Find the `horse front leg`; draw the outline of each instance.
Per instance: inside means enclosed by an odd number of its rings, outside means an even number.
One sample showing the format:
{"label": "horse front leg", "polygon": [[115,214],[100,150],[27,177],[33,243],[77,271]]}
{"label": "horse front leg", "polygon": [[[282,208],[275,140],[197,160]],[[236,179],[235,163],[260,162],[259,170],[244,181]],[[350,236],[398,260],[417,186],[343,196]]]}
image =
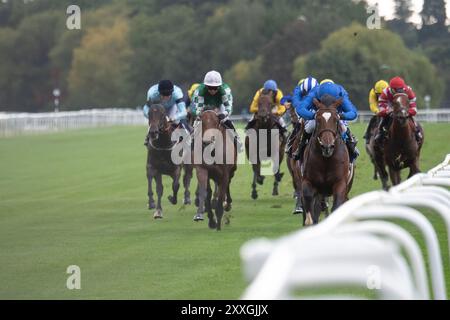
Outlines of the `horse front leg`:
{"label": "horse front leg", "polygon": [[258,172],[257,165],[252,165],[253,173],[252,191],[251,195],[252,199],[256,200],[258,198],[258,194],[256,189],[258,178]]}
{"label": "horse front leg", "polygon": [[385,167],[384,156],[384,151],[379,147],[374,147],[375,157],[375,161],[374,163],[380,179],[382,184],[382,188],[387,191],[389,189],[388,178],[388,174]]}
{"label": "horse front leg", "polygon": [[275,173],[274,178],[274,182],[272,195],[274,196],[278,196],[279,194],[278,190],[278,186],[281,181],[284,174],[280,173],[280,170],[279,170]]}
{"label": "horse front leg", "polygon": [[181,166],[178,166],[172,176],[173,181],[172,186],[173,195],[169,195],[168,198],[169,201],[174,205],[178,204],[177,203],[177,196],[180,185],[179,180],[180,180],[181,172]]}
{"label": "horse front leg", "polygon": [[205,203],[205,209],[208,215],[208,227],[211,229],[215,229],[217,225],[214,215],[213,211],[212,198],[213,194],[212,193],[211,185],[209,180],[208,178],[207,187],[207,191]]}
{"label": "horse front leg", "polygon": [[313,218],[312,218],[314,206],[314,199],[316,192],[316,191],[308,180],[304,179],[303,178],[302,185],[302,192],[303,214],[303,226],[309,226],[313,224]]}
{"label": "horse front leg", "polygon": [[218,196],[216,208],[215,210],[217,222],[217,228],[216,226],[217,231],[221,231],[221,224],[224,211],[223,205],[227,190],[227,188],[229,181],[229,177],[225,174],[218,182]]}
{"label": "horse front leg", "polygon": [[418,165],[418,162],[417,157],[409,167],[409,172],[408,179],[415,175],[416,174],[421,172]]}
{"label": "horse front leg", "polygon": [[150,165],[147,165],[146,172],[147,170],[148,189],[148,209],[150,209],[151,210],[156,208],[154,198],[153,196],[152,183],[154,176],[153,171]]}
{"label": "horse front leg", "polygon": [[400,184],[401,181],[400,170],[397,170],[391,167],[389,167],[389,174],[392,184],[392,185],[396,185]]}
{"label": "horse front leg", "polygon": [[197,167],[196,170],[197,177],[198,183],[197,191],[198,195],[198,206],[196,215],[194,217],[194,221],[203,221],[204,219],[203,215],[205,210],[205,202],[207,194],[208,174],[207,170],[203,168]]}
{"label": "horse front leg", "polygon": [[333,201],[332,212],[333,212],[346,201],[347,195],[347,185],[345,181],[344,181],[337,183],[333,188]]}
{"label": "horse front leg", "polygon": [[157,203],[156,210],[154,214],[154,218],[156,219],[160,219],[164,216],[162,216],[162,211],[161,200],[163,193],[163,189],[162,176],[159,172],[155,175],[157,198]]}
{"label": "horse front leg", "polygon": [[184,192],[184,202],[182,202],[186,205],[190,205],[191,204],[190,193],[190,185],[193,173],[193,166],[191,165],[186,164],[184,165],[184,169],[183,186],[185,191]]}
{"label": "horse front leg", "polygon": [[212,197],[211,204],[212,207],[215,208],[217,204],[218,190],[217,182],[214,182],[214,193]]}

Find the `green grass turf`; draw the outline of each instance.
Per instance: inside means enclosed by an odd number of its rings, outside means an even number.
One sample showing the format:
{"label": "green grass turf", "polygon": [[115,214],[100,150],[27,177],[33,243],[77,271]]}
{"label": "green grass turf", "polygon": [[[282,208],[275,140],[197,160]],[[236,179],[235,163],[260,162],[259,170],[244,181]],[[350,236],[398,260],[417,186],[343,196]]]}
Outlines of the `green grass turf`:
{"label": "green grass turf", "polygon": [[[286,174],[280,186],[280,197],[271,197],[272,177],[266,179],[264,186],[258,186],[260,198],[256,201],[250,199],[251,169],[248,165],[240,166],[232,183],[232,194],[234,201],[231,224],[219,232],[209,230],[206,221],[197,223],[192,222],[195,206],[169,205],[167,198],[170,192],[169,178],[165,176],[164,220],[152,220],[152,211],[146,210],[147,188],[145,169],[146,150],[142,145],[146,127],[113,127],[115,128],[87,129],[62,133],[0,139],[0,299],[238,299],[247,285],[242,275],[239,249],[245,241],[258,237],[276,238],[300,229],[300,217],[290,214],[293,207],[291,180],[283,162],[283,170]],[[425,124],[426,140],[421,159],[421,169],[425,171],[442,162],[449,149],[450,126],[446,124]],[[363,125],[353,123],[352,128],[359,138],[361,151],[351,196],[380,188],[380,181],[372,181],[372,167],[364,150]],[[81,269],[81,290],[67,290],[66,285],[68,265],[78,265]],[[440,219],[433,218],[439,232],[443,251],[446,252],[444,227]],[[449,289],[449,272],[447,263],[446,267],[447,285]],[[194,178],[191,190],[193,194],[196,183]]]}

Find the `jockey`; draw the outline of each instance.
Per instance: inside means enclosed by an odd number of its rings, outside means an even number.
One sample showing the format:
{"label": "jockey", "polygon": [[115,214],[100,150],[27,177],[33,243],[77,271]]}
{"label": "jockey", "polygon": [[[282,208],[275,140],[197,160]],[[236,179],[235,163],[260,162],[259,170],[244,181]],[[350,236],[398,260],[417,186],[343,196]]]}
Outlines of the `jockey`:
{"label": "jockey", "polygon": [[408,113],[412,120],[415,126],[416,140],[419,141],[423,138],[416,123],[413,117],[417,114],[416,97],[414,92],[405,82],[402,78],[398,76],[390,80],[389,87],[383,90],[382,94],[379,96],[378,103],[379,110],[378,115],[383,118],[380,124],[379,128],[379,132],[375,139],[376,142],[380,144],[383,142],[388,127],[390,123],[390,115],[392,111],[391,104],[393,100],[394,95],[398,93],[403,93],[407,94],[409,101],[409,106]]}
{"label": "jockey", "polygon": [[[187,109],[190,109],[192,101],[192,98],[195,91],[200,85],[200,83],[193,83],[189,89],[187,93],[188,93],[186,99],[186,105]],[[188,111],[189,113],[189,110]]]}
{"label": "jockey", "polygon": [[286,112],[286,108],[281,102],[283,96],[283,92],[277,87],[277,83],[273,80],[267,80],[264,84],[263,88],[259,89],[255,94],[253,100],[249,109],[249,112],[253,114],[252,119],[250,120],[245,128],[247,130],[253,127],[256,122],[254,116],[258,111],[258,102],[262,92],[265,90],[269,92],[272,98],[272,102],[276,105],[272,113],[276,116],[276,123],[280,130],[283,135],[287,132],[286,125],[282,116]]}
{"label": "jockey", "polygon": [[[292,103],[295,108],[307,95],[310,91],[318,85],[318,83],[316,79],[310,76],[306,78],[301,80],[300,79],[298,86],[294,88],[294,91],[292,97]],[[296,123],[292,132],[289,137],[286,148],[286,152],[290,158],[292,156],[292,146],[301,128],[300,123]]]}
{"label": "jockey", "polygon": [[[186,121],[187,113],[182,91],[178,86],[174,86],[170,80],[162,80],[157,84],[153,85],[148,91],[147,96],[147,102],[143,108],[144,116],[148,118],[150,108],[154,104],[160,104],[164,106],[168,120],[174,124],[174,125],[183,127],[186,131],[191,131]],[[149,132],[148,132],[145,139],[144,145],[148,146],[149,140]]]}
{"label": "jockey", "polygon": [[350,100],[346,91],[342,86],[329,82],[328,82],[316,87],[299,103],[294,105],[299,116],[306,120],[304,133],[299,147],[295,156],[296,159],[302,160],[303,154],[307,141],[311,136],[315,128],[315,107],[313,103],[313,98],[320,100],[325,95],[329,95],[337,99],[342,98],[342,103],[338,108],[338,112],[340,116],[340,128],[342,137],[345,142],[348,149],[351,163],[359,156],[359,152],[356,147],[357,141],[356,137],[354,137],[349,128],[347,123],[342,120],[353,120],[357,118],[358,113],[356,108]]}
{"label": "jockey", "polygon": [[370,136],[370,131],[374,125],[377,119],[377,115],[379,111],[378,104],[378,100],[384,89],[385,89],[390,85],[384,80],[379,80],[379,81],[375,83],[374,87],[370,90],[369,95],[369,103],[370,109],[374,114],[374,115],[370,120],[369,124],[364,135],[364,139],[366,140],[366,144],[370,143],[369,142]]}
{"label": "jockey", "polygon": [[242,150],[242,144],[233,123],[229,118],[233,109],[233,98],[231,90],[228,84],[224,83],[220,73],[214,70],[207,73],[204,78],[204,82],[198,86],[198,88],[194,91],[192,99],[192,112],[194,116],[198,116],[205,110],[210,110],[219,109],[218,115],[221,122],[225,127],[234,131],[239,152]]}

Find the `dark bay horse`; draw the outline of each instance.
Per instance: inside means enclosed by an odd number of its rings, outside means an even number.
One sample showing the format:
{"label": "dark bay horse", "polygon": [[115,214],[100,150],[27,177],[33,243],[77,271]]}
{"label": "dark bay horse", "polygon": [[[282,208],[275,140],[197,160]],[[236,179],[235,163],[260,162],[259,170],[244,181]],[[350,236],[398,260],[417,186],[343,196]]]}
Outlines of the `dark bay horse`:
{"label": "dark bay horse", "polygon": [[[258,184],[262,185],[265,177],[261,175],[261,161],[271,159],[273,151],[278,153],[278,164],[276,172],[274,172],[274,181],[272,195],[279,195],[278,186],[282,179],[284,173],[280,173],[280,168],[284,155],[284,151],[286,142],[284,138],[281,134],[278,134],[279,141],[278,150],[271,150],[272,148],[271,136],[272,130],[279,130],[276,123],[272,110],[275,106],[273,102],[270,94],[263,91],[258,102],[258,111],[255,115],[255,124],[254,129],[256,134],[253,138],[253,143],[257,143],[256,150],[253,150],[257,155],[251,154],[249,132],[253,129],[249,129],[245,141],[245,147],[247,159],[249,159],[252,164],[253,172],[252,193],[251,195],[252,199],[258,199],[258,194],[256,188],[257,183]],[[267,133],[267,142],[265,146],[260,146],[260,134],[265,132]],[[264,155],[261,158],[260,155]]]}
{"label": "dark bay horse", "polygon": [[[180,186],[179,181],[180,179],[182,166],[173,163],[171,156],[175,144],[171,139],[171,135],[173,131],[172,125],[167,120],[165,109],[162,105],[157,104],[151,106],[149,112],[149,121],[148,119],[150,137],[148,147],[146,168],[148,184],[148,209],[155,209],[154,218],[159,219],[163,217],[162,214],[161,200],[163,193],[162,175],[167,175],[173,178],[172,188],[173,194],[167,198],[174,206],[177,202],[177,194]],[[185,191],[184,204],[190,204],[190,198],[189,187],[192,176],[193,166],[185,165],[185,174],[183,180]],[[156,206],[153,196],[152,183],[154,178],[156,183],[157,201]]]}
{"label": "dark bay horse", "polygon": [[348,199],[348,194],[351,188],[353,179],[353,166],[350,166],[348,150],[340,134],[340,124],[337,109],[342,102],[341,98],[336,101],[333,97],[325,95],[320,102],[315,98],[314,103],[317,108],[315,119],[316,123],[315,130],[306,148],[304,157],[302,183],[302,199],[304,211],[303,216],[303,225],[318,224],[322,205],[324,198],[333,195],[333,201],[332,212]]}
{"label": "dark bay horse", "polygon": [[[288,170],[292,178],[293,187],[294,191],[294,197],[296,201],[295,207],[293,211],[294,214],[299,214],[303,212],[303,209],[301,199],[301,176],[302,178],[301,169],[301,165],[299,160],[296,160],[292,157],[287,157],[286,160]],[[299,119],[294,107],[291,106],[289,110],[291,118],[293,125],[299,125],[300,129],[292,145],[292,150],[296,150],[299,146],[301,138],[301,134],[304,129],[304,123],[303,119]]]}
{"label": "dark bay horse", "polygon": [[389,188],[388,181],[388,175],[384,166],[388,166],[389,175],[392,185],[398,185],[401,181],[400,173],[402,169],[409,168],[409,173],[408,178],[420,172],[419,165],[419,160],[421,148],[423,144],[423,128],[418,124],[419,129],[422,135],[422,140],[418,142],[415,135],[415,125],[412,118],[408,115],[409,104],[409,100],[407,95],[403,93],[399,93],[394,96],[392,106],[393,110],[392,115],[392,122],[388,131],[387,138],[384,140],[383,145],[375,149],[376,157],[377,167],[381,180],[383,189],[387,190]]}
{"label": "dark bay horse", "polygon": [[[200,115],[200,120],[194,129],[194,151],[192,155],[192,161],[196,170],[198,182],[198,208],[194,220],[199,221],[204,220],[203,215],[205,211],[208,213],[208,226],[212,229],[221,230],[222,218],[225,211],[231,210],[232,199],[230,192],[230,184],[237,168],[237,149],[231,132],[224,127],[221,123],[218,114],[213,110],[206,110]],[[212,198],[212,190],[210,180],[217,186],[217,198],[213,207]],[[201,151],[200,159],[200,163],[196,157]],[[200,150],[197,150],[197,145],[201,145]],[[215,211],[215,219],[213,213],[213,208]]]}

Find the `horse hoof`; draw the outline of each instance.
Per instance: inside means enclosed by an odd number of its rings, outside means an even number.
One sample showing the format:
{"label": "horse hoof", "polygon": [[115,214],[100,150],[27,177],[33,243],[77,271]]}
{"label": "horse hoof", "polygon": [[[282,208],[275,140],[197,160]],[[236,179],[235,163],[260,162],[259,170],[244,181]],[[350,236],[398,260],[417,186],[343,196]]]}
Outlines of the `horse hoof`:
{"label": "horse hoof", "polygon": [[274,196],[278,196],[279,195],[278,190],[273,190],[272,195]]}
{"label": "horse hoof", "polygon": [[232,204],[230,203],[225,203],[224,207],[224,211],[229,212],[231,210],[232,206]]}
{"label": "horse hoof", "polygon": [[171,204],[176,205],[177,203],[177,198],[176,198],[172,196],[168,196],[168,199]]}
{"label": "horse hoof", "polygon": [[194,217],[194,218],[193,220],[197,222],[199,221],[203,221],[204,219],[203,214],[199,213],[197,213]]}
{"label": "horse hoof", "polygon": [[149,202],[148,205],[148,209],[151,210],[156,208],[156,206],[154,202]]}
{"label": "horse hoof", "polygon": [[211,229],[216,229],[217,225],[216,221],[214,219],[210,219],[208,223],[208,227]]}
{"label": "horse hoof", "polygon": [[310,213],[309,213],[306,215],[305,226],[309,226],[313,225],[313,220]]}
{"label": "horse hoof", "polygon": [[224,223],[225,225],[229,225],[230,223],[230,217],[228,216],[224,216]]}
{"label": "horse hoof", "polygon": [[191,205],[191,202],[190,198],[185,198],[184,201],[184,205]]}
{"label": "horse hoof", "polygon": [[253,192],[251,196],[253,200],[256,200],[258,198],[258,194],[255,192]]}
{"label": "horse hoof", "polygon": [[259,185],[263,185],[263,183],[265,178],[264,176],[261,176],[257,177],[256,181]]}
{"label": "horse hoof", "polygon": [[161,219],[163,218],[162,213],[162,211],[159,210],[155,211],[155,212],[153,216],[154,219]]}

